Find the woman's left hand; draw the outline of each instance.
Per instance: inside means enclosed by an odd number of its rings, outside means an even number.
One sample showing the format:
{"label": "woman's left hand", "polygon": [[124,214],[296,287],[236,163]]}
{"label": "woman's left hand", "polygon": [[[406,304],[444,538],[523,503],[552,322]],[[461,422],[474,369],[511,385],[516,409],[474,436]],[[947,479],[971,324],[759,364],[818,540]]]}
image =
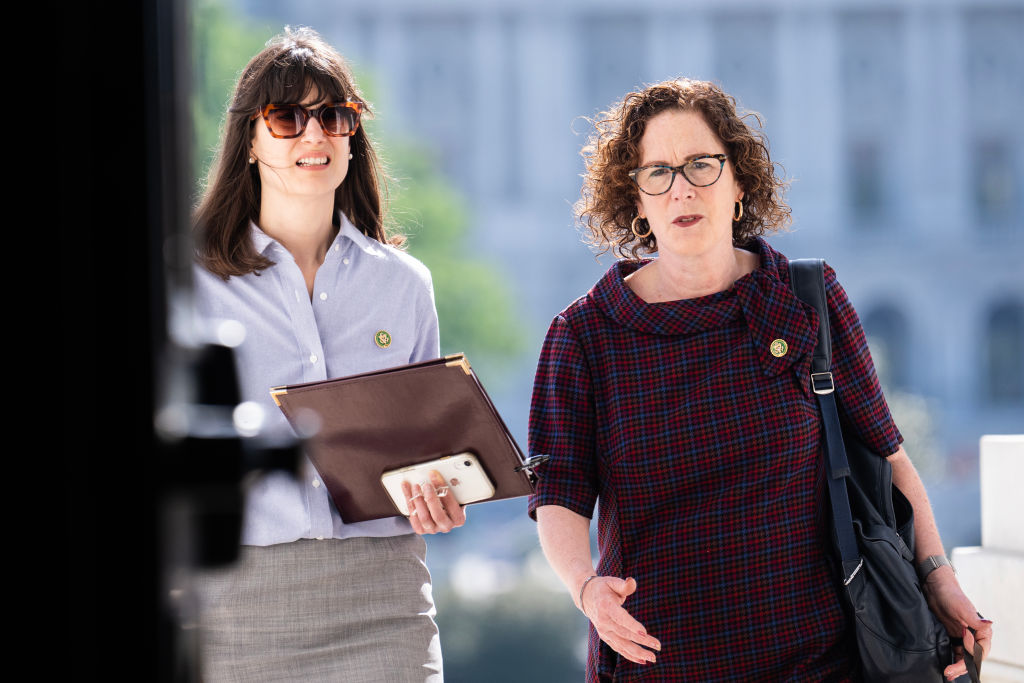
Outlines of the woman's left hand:
{"label": "woman's left hand", "polygon": [[[972,603],[962,590],[951,568],[941,567],[930,573],[923,586],[926,598],[932,611],[946,628],[951,637],[963,638],[965,647],[973,651],[974,642],[981,646],[983,657],[987,656],[991,647],[992,629],[992,621],[982,618]],[[947,680],[953,680],[958,676],[968,673],[961,649],[957,648],[957,661],[945,669],[944,674]]]}
{"label": "woman's left hand", "polygon": [[432,470],[429,474],[431,485],[425,485],[402,483],[402,491],[406,498],[407,507],[410,512],[409,519],[414,531],[418,534],[446,533],[454,528],[462,526],[466,520],[465,510],[455,499],[453,494],[439,496],[436,490],[447,486],[447,483],[437,470]]}

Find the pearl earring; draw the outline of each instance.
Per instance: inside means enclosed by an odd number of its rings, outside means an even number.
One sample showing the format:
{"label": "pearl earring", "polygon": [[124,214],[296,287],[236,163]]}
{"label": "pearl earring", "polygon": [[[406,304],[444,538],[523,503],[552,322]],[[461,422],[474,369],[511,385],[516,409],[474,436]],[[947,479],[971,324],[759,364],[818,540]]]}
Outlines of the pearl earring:
{"label": "pearl earring", "polygon": [[349,160],[351,160],[353,159],[353,155],[351,152],[348,156]]}

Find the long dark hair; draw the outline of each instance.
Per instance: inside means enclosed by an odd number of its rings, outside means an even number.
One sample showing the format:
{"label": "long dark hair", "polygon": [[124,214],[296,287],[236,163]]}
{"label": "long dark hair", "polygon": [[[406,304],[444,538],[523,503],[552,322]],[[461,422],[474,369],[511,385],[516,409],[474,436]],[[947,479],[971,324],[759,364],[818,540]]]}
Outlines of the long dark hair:
{"label": "long dark hair", "polygon": [[[311,28],[286,29],[273,39],[247,65],[238,80],[226,117],[222,142],[210,170],[205,190],[194,215],[198,260],[210,271],[224,278],[261,271],[274,263],[255,250],[250,238],[249,223],[258,221],[261,195],[260,177],[256,166],[248,163],[254,114],[268,103],[298,103],[312,93],[333,101],[359,101],[364,103],[364,118],[369,114],[369,106],[358,90],[346,61]],[[385,181],[383,170],[364,128],[361,124],[349,143],[353,156],[345,179],[335,192],[334,204],[335,214],[340,210],[363,233],[375,240],[400,246],[406,240],[401,236],[389,236],[385,228],[381,191]]]}

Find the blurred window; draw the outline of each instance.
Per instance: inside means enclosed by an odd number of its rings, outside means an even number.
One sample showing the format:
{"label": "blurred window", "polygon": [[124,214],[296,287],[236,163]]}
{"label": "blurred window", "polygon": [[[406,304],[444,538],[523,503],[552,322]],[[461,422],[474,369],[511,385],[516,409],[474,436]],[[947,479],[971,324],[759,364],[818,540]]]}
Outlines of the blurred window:
{"label": "blurred window", "polygon": [[1020,113],[1024,108],[1024,89],[1021,85],[1024,71],[1024,7],[975,8],[966,12],[964,21],[968,107],[967,112],[969,129],[983,132],[981,136],[965,141],[972,146],[969,152],[971,178],[964,184],[971,192],[979,226],[986,230],[1022,230],[1024,210],[1024,175],[1021,168],[1024,155],[1024,129],[1020,124]]}
{"label": "blurred window", "polygon": [[441,168],[464,189],[472,186],[472,165],[464,162],[471,157],[472,132],[475,115],[475,79],[469,35],[472,27],[468,18],[458,15],[439,15],[409,16],[403,35],[409,42],[408,52],[416,57],[409,61],[407,69],[406,93],[410,115],[421,141],[437,153]]}
{"label": "blurred window", "polygon": [[844,102],[844,116],[852,127],[877,128],[893,125],[905,109],[906,92],[907,88],[904,55],[904,23],[902,14],[892,11],[858,11],[837,13],[839,25],[842,91]]}
{"label": "blurred window", "polygon": [[[723,14],[713,19],[713,28],[715,51],[715,74],[725,91],[736,97],[740,108],[755,111],[762,115],[763,123],[770,128],[768,118],[772,115],[778,84],[776,54],[775,17],[745,11],[743,14]],[[752,125],[756,125],[756,121],[747,121]]]}
{"label": "blurred window", "polygon": [[1021,175],[1015,169],[1020,155],[1018,149],[1008,141],[989,140],[975,145],[971,182],[973,186],[974,201],[982,228],[1008,228],[1021,221],[1022,203]]}
{"label": "blurred window", "polygon": [[502,59],[500,66],[500,87],[506,101],[499,106],[500,118],[489,125],[492,132],[491,140],[500,160],[496,165],[494,183],[507,200],[521,200],[523,196],[524,150],[527,146],[523,144],[521,136],[528,134],[530,128],[522,123],[528,119],[527,99],[524,95],[518,66],[521,61],[521,43],[522,23],[516,14],[502,17],[500,24],[500,38]]}
{"label": "blurred window", "polygon": [[880,381],[886,389],[896,389],[907,390],[909,382],[908,325],[902,312],[890,304],[883,304],[873,308],[864,316],[862,324],[867,338],[873,361]]}
{"label": "blurred window", "polygon": [[887,208],[888,189],[886,183],[891,169],[887,169],[884,157],[878,147],[878,141],[873,139],[862,139],[850,142],[847,151],[847,201],[858,228],[868,230],[877,228]]}
{"label": "blurred window", "polygon": [[1020,107],[1024,102],[1024,88],[1020,87],[1024,70],[1024,8],[1012,7],[972,9],[965,13],[967,85],[969,94],[969,114],[972,124],[988,126],[998,123],[1008,123],[1019,118]]}
{"label": "blurred window", "polygon": [[[646,67],[646,40],[645,23],[638,13],[625,15],[606,15],[583,17],[578,24],[578,41],[582,49],[582,88],[583,106],[580,110],[590,115],[606,109],[614,102],[619,100],[627,93],[638,89],[643,85],[639,80]],[[672,71],[671,65],[662,65],[663,70]]]}
{"label": "blurred window", "polygon": [[905,163],[901,161],[902,128],[906,105],[906,79],[904,53],[904,22],[902,14],[890,11],[838,12],[842,111],[846,141],[846,199],[856,228],[868,230],[878,227],[883,219],[890,218],[886,223],[899,225],[890,216],[895,209],[894,201],[906,184]]}
{"label": "blurred window", "polygon": [[986,381],[985,398],[994,403],[1011,403],[1024,401],[1024,304],[1017,301],[1003,302],[993,307],[987,321],[987,329],[984,377]]}

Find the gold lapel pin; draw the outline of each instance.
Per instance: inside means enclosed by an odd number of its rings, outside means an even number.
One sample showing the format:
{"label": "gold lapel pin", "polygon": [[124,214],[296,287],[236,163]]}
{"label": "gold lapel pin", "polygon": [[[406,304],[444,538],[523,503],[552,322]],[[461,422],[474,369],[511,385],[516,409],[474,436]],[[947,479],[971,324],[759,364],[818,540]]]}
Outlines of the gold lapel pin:
{"label": "gold lapel pin", "polygon": [[782,339],[776,339],[771,342],[769,349],[772,355],[778,358],[780,358],[786,355],[788,351],[788,345],[786,341]]}
{"label": "gold lapel pin", "polygon": [[392,338],[389,332],[385,330],[378,330],[374,336],[374,340],[377,346],[381,348],[388,348],[392,342]]}

